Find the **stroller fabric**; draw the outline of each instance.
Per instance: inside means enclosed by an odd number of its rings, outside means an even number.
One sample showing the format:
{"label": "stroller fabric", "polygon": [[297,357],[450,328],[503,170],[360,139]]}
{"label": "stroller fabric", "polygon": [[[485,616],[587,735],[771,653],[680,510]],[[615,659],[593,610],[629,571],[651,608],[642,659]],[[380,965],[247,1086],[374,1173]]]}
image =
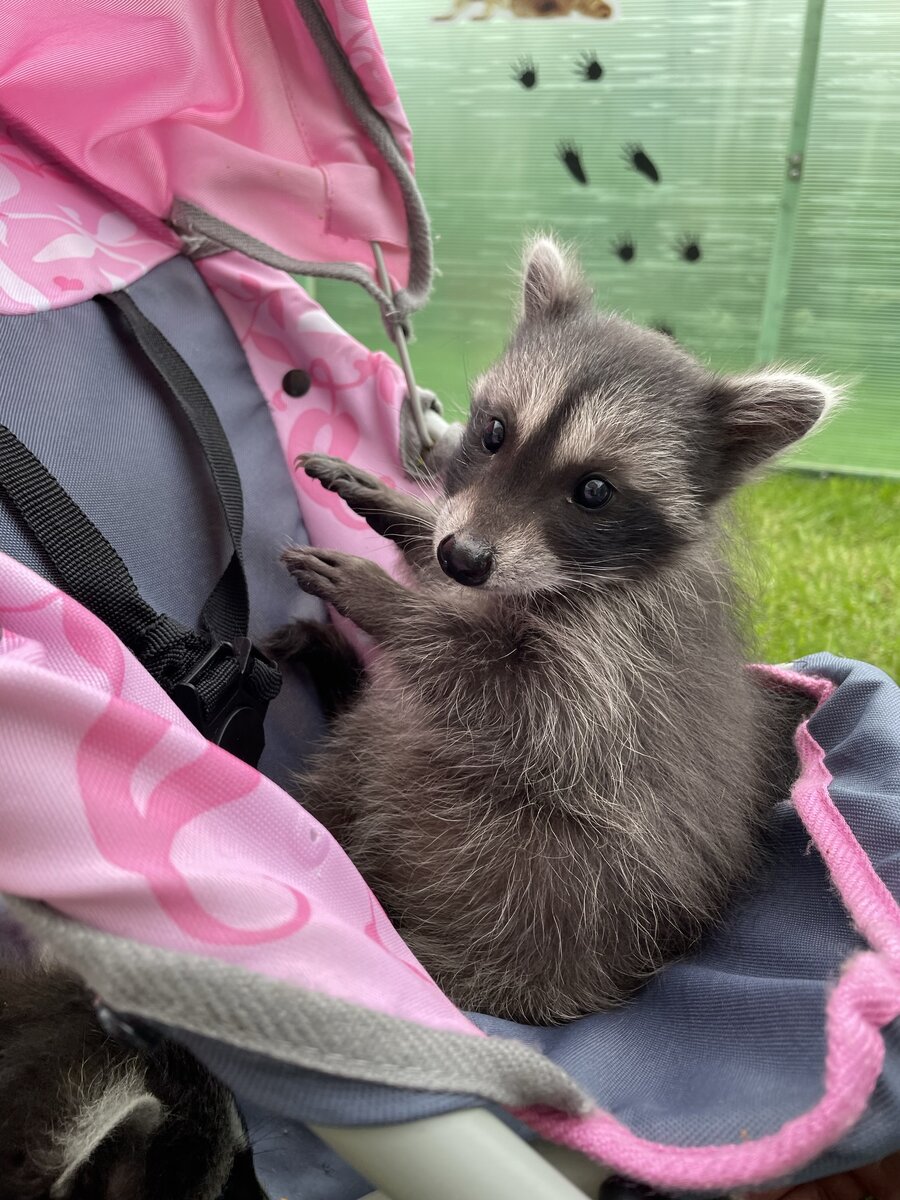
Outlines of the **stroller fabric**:
{"label": "stroller fabric", "polygon": [[[277,1194],[351,1198],[366,1188],[302,1130],[306,1122],[361,1124],[403,1120],[473,1104],[494,1105],[527,1136],[549,1136],[662,1188],[703,1190],[821,1175],[895,1150],[900,1104],[900,909],[900,692],[877,668],[821,654],[767,672],[772,684],[809,687],[820,707],[797,732],[799,784],[772,814],[765,872],[695,955],[660,974],[630,1005],[556,1029],[530,1029],[456,1010],[415,961],[342,850],[281,788],[322,732],[321,714],[303,679],[290,673],[269,712],[260,773],[206,742],[100,620],[60,592],[51,569],[3,499],[0,485],[0,886],[20,926],[82,972],[112,1006],[171,1028],[237,1089],[253,1122],[275,1140],[270,1181]],[[92,297],[123,289],[188,362],[216,406],[242,477],[252,634],[258,637],[294,616],[320,613],[277,566],[278,553],[290,540],[343,547],[393,565],[393,553],[335,500],[291,471],[296,453],[313,448],[351,458],[408,489],[401,450],[406,381],[389,357],[368,351],[336,326],[284,270],[338,273],[370,290],[391,323],[422,302],[428,288],[427,226],[411,180],[408,131],[362,0],[247,3],[56,3],[0,14],[0,347],[0,418],[39,456],[117,549],[149,602],[191,625],[230,551],[202,458]],[[383,246],[395,296],[385,295],[374,274],[372,241]],[[306,390],[284,385],[290,371],[303,373]]]}

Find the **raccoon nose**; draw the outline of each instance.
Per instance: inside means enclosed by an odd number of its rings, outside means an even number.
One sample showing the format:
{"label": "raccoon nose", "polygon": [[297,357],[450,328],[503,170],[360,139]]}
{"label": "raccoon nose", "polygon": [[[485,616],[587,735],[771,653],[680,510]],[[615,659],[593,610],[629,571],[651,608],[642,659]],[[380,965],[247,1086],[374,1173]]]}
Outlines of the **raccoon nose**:
{"label": "raccoon nose", "polygon": [[451,534],[442,540],[437,549],[437,555],[440,566],[447,575],[459,583],[468,586],[478,586],[484,583],[492,570],[493,556],[489,546],[464,534],[458,535]]}

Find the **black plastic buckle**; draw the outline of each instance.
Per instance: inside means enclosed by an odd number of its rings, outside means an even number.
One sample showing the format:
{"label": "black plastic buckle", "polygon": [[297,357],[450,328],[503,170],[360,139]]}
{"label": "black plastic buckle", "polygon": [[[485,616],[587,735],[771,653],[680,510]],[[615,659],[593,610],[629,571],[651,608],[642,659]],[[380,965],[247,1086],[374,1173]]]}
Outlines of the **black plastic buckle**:
{"label": "black plastic buckle", "polygon": [[[268,702],[253,694],[247,685],[253,660],[269,661],[247,637],[240,637],[231,642],[217,642],[184,679],[171,689],[171,697],[181,710],[206,738],[252,766],[256,766],[265,744],[264,723]],[[200,697],[199,685],[205,674],[218,665],[230,661],[235,663],[234,681],[224,693],[214,711],[209,713]]]}

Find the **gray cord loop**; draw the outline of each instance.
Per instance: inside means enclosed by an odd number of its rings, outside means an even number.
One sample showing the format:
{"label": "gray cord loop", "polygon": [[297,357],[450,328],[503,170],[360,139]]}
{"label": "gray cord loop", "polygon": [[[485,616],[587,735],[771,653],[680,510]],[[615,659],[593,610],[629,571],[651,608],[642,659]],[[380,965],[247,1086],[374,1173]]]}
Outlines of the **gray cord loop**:
{"label": "gray cord loop", "polygon": [[[407,327],[407,322],[408,312],[395,307],[384,306],[383,311],[383,319],[391,328],[395,328],[399,326]],[[405,328],[406,336],[409,337],[409,332]]]}
{"label": "gray cord loop", "polygon": [[409,344],[412,339],[412,330],[409,321],[409,310],[405,309],[382,307],[382,314],[383,321],[392,340],[396,342],[395,332],[399,330]]}
{"label": "gray cord loop", "polygon": [[[434,440],[426,424],[422,401],[416,382],[408,348],[404,316],[393,303],[390,309],[382,308],[383,315],[397,349],[401,367],[405,378],[410,402],[410,411],[423,454],[434,446]],[[378,281],[383,292],[393,297],[393,293],[380,243],[372,241],[372,246]]]}

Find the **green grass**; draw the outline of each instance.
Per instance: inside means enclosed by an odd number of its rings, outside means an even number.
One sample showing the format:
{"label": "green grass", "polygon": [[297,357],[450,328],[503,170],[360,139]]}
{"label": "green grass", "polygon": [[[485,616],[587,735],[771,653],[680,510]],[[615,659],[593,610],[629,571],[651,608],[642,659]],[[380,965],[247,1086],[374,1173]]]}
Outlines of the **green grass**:
{"label": "green grass", "polygon": [[821,649],[870,662],[900,680],[900,482],[843,476],[821,477],[784,472],[747,489],[739,502],[740,526],[750,550],[742,553],[738,564],[753,601],[758,653],[765,662],[784,662]]}

